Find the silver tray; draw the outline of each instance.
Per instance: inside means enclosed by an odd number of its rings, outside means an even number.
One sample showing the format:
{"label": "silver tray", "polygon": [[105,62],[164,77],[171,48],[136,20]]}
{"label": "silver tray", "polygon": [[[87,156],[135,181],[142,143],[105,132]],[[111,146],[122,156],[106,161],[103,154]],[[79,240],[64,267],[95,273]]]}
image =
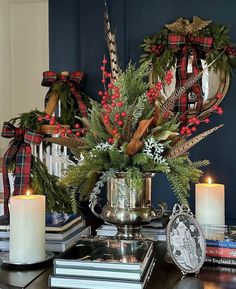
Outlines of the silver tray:
{"label": "silver tray", "polygon": [[10,262],[9,257],[9,252],[4,253],[1,257],[2,264],[9,266],[20,267],[25,267],[35,265],[40,265],[50,260],[54,257],[54,253],[52,252],[47,252],[46,250],[45,254],[45,258],[43,260],[35,262],[22,263],[18,262]]}

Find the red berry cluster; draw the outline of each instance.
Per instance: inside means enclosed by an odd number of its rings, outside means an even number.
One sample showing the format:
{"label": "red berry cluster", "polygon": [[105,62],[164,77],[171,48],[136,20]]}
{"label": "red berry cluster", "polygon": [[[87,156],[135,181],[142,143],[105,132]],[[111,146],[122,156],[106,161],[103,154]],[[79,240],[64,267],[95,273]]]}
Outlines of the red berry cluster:
{"label": "red berry cluster", "polygon": [[146,94],[148,98],[150,103],[154,103],[158,97],[161,89],[162,89],[163,85],[162,86],[162,82],[157,82],[155,85],[150,88]]}
{"label": "red berry cluster", "polygon": [[[209,118],[205,118],[205,119],[200,121],[197,117],[193,117],[193,118],[188,119],[188,125],[184,126],[181,127],[180,132],[183,135],[190,135],[197,130],[197,126],[200,125],[201,122],[206,124],[210,122],[210,120]],[[223,109],[217,105],[214,105],[212,108],[212,112],[214,112],[220,115],[223,114]],[[215,97],[218,99],[222,99],[224,97],[223,93],[219,92],[218,92]]]}
{"label": "red berry cluster", "polygon": [[100,69],[101,69],[102,73],[102,82],[104,86],[106,82],[107,77],[108,78],[111,78],[111,73],[109,73],[107,72],[105,67],[107,63],[107,58],[106,60],[105,55],[103,59],[103,64]]}
{"label": "red berry cluster", "polygon": [[232,46],[227,46],[225,50],[225,51],[228,55],[235,56],[236,56],[236,48]]}
{"label": "red berry cluster", "polygon": [[167,85],[170,85],[172,81],[173,77],[173,75],[171,71],[168,71],[166,75],[165,74],[165,78],[164,78]]}
{"label": "red berry cluster", "polygon": [[[194,117],[189,119],[188,120],[188,125],[184,126],[181,127],[180,134],[185,135],[190,135],[195,132],[196,132],[197,128],[201,123],[206,123],[207,125],[210,121],[210,119],[208,118],[203,119],[205,120],[201,120],[196,117]],[[223,109],[217,105],[214,105],[213,108],[213,112],[215,112],[220,115],[223,114]]]}
{"label": "red berry cluster", "polygon": [[103,61],[103,66],[101,66],[101,69],[103,73],[102,82],[104,86],[104,91],[100,90],[98,94],[102,99],[101,101],[102,107],[105,112],[104,114],[104,111],[102,115],[103,119],[103,122],[106,127],[109,128],[109,132],[112,136],[107,141],[111,144],[115,143],[114,142],[114,137],[118,136],[119,132],[119,128],[120,130],[124,124],[124,119],[126,116],[126,112],[122,109],[124,105],[123,101],[121,99],[120,91],[119,87],[114,84],[111,78],[111,74],[106,71],[106,67],[107,61],[105,57],[105,55]]}
{"label": "red berry cluster", "polygon": [[203,120],[202,121],[196,117],[191,117],[193,118],[188,119],[188,125],[184,126],[181,127],[180,134],[185,135],[190,135],[195,132],[196,132],[197,128],[197,126],[198,126],[202,123],[206,123],[206,124],[210,122],[210,119],[208,118],[206,118]]}
{"label": "red berry cluster", "polygon": [[[146,94],[148,98],[150,103],[154,103],[158,97],[161,90],[163,86],[163,83],[160,81],[153,86],[152,86]],[[171,84],[173,77],[173,75],[171,71],[168,71],[164,78],[165,82],[167,85]]]}
{"label": "red berry cluster", "polygon": [[165,46],[162,44],[154,44],[156,45],[152,45],[150,49],[150,51],[156,55],[157,56],[161,56],[165,50]]}
{"label": "red berry cluster", "polygon": [[224,97],[223,94],[223,93],[218,92],[216,95],[217,100],[218,99],[222,99]]}
{"label": "red berry cluster", "polygon": [[51,116],[48,114],[44,115],[46,116],[39,115],[37,119],[38,121],[38,122],[42,123],[44,121],[48,122],[51,125],[55,126],[53,133],[55,134],[59,134],[62,137],[70,136],[74,134],[76,137],[83,136],[85,133],[85,129],[81,127],[79,123],[76,123],[73,129],[67,128],[62,125],[59,123],[57,121],[55,116]]}
{"label": "red berry cluster", "polygon": [[219,114],[219,115],[223,114],[223,109],[217,105],[214,105],[213,107],[213,111]]}

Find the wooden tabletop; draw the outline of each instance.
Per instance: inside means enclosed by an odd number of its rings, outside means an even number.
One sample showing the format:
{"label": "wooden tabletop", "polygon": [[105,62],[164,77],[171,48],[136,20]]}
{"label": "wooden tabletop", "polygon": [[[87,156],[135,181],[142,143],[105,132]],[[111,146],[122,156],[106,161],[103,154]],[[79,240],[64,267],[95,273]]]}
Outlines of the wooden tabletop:
{"label": "wooden tabletop", "polygon": [[[163,243],[159,243],[157,249],[157,258],[156,263],[149,280],[146,289],[230,289],[236,288],[236,268],[231,267],[211,266],[204,265],[200,273],[197,277],[193,276],[187,276],[184,279],[179,269],[172,263],[167,263],[165,260],[165,248]],[[18,288],[35,289],[48,289],[48,278],[51,273],[52,275],[52,264],[49,263],[47,267],[39,269],[37,268],[33,270],[16,270],[4,268],[0,268],[0,289],[14,289]],[[25,288],[23,283],[28,283],[28,284]],[[33,281],[29,284],[30,277]]]}

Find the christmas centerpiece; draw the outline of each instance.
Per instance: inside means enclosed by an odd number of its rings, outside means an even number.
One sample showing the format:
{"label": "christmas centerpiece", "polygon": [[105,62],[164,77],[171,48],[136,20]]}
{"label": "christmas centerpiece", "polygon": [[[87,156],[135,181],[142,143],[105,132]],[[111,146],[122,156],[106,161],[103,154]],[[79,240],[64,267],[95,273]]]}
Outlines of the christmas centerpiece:
{"label": "christmas centerpiece", "polygon": [[[157,173],[164,173],[170,182],[178,201],[184,205],[188,205],[187,199],[191,182],[197,182],[202,173],[200,168],[208,164],[207,160],[192,162],[189,158],[189,149],[211,133],[219,128],[219,126],[206,131],[196,136],[191,137],[201,122],[196,116],[185,126],[181,125],[180,114],[173,115],[172,110],[176,99],[191,83],[178,90],[168,100],[164,101],[160,93],[163,83],[159,82],[153,86],[145,80],[150,70],[150,66],[147,62],[137,68],[130,64],[124,72],[120,72],[116,81],[112,80],[112,75],[105,70],[107,61],[104,57],[101,69],[103,73],[102,83],[105,89],[98,92],[102,102],[93,101],[87,118],[80,118],[86,135],[81,136],[65,131],[61,138],[48,138],[47,140],[68,146],[79,161],[78,165],[71,166],[62,180],[62,183],[77,190],[81,199],[89,199],[92,209],[97,204],[100,192],[105,183],[108,182],[108,199],[110,203],[104,210],[103,217],[106,221],[118,224],[121,230],[130,225],[133,230],[133,225],[149,221],[156,214],[150,203],[150,196],[151,176]],[[173,75],[168,71],[164,80],[169,83]],[[207,118],[202,122],[209,122]],[[115,210],[110,210],[116,206]]]}
{"label": "christmas centerpiece", "polygon": [[[101,68],[103,90],[98,91],[101,101],[91,101],[91,108],[88,114],[88,118],[79,118],[84,130],[84,136],[77,135],[70,130],[68,135],[66,129],[61,138],[50,138],[46,140],[70,147],[71,151],[79,162],[69,168],[61,182],[65,185],[78,191],[80,199],[88,199],[93,212],[98,201],[102,187],[107,183],[107,204],[103,209],[101,216],[105,221],[118,225],[118,236],[134,237],[142,224],[149,221],[157,215],[155,210],[151,205],[151,177],[158,173],[164,173],[169,181],[178,200],[183,206],[188,206],[188,195],[191,182],[197,183],[202,173],[201,167],[209,164],[208,160],[192,162],[189,157],[189,149],[221,126],[210,129],[196,136],[192,136],[200,123],[208,123],[210,119],[200,119],[196,116],[190,119],[187,124],[181,121],[182,113],[174,113],[174,107],[177,100],[201,77],[202,71],[198,72],[188,79],[183,86],[177,88],[168,99],[164,99],[161,94],[162,86],[170,84],[173,76],[168,70],[162,80],[152,85],[147,81],[151,68],[151,62],[146,61],[138,67],[130,63],[125,71],[121,71],[118,66],[115,45],[115,36],[111,31],[107,15],[105,13],[105,24],[111,63],[111,74],[106,69],[107,60],[104,56]],[[210,64],[203,69],[208,69]]]}

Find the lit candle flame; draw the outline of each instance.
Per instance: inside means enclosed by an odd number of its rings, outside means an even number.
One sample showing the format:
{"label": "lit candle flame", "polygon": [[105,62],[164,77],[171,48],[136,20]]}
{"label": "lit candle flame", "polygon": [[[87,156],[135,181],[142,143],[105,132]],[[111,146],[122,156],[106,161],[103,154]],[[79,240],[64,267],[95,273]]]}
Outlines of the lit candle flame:
{"label": "lit candle flame", "polygon": [[31,194],[30,190],[27,190],[26,195],[28,198]]}
{"label": "lit candle flame", "polygon": [[212,184],[212,180],[210,176],[208,179],[208,184],[211,185]]}

